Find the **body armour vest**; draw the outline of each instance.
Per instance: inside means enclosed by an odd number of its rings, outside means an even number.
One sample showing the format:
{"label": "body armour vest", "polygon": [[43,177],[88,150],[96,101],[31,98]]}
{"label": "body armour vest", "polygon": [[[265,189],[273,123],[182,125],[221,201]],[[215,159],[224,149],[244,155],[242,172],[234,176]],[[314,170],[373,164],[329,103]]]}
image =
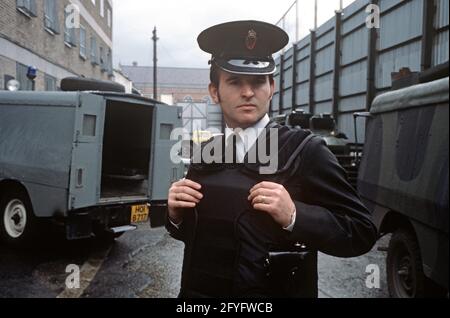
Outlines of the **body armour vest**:
{"label": "body armour vest", "polygon": [[302,130],[292,130],[276,125],[279,130],[278,141],[278,169],[272,174],[260,174],[260,163],[226,164],[192,164],[187,178],[202,185],[203,199],[192,212],[187,223],[191,228],[191,239],[186,242],[186,251],[189,255],[185,259],[181,296],[192,297],[317,297],[317,253],[313,251],[306,253],[300,265],[294,269],[288,266],[285,275],[273,277],[268,270],[268,256],[271,251],[289,251],[295,243],[288,240],[289,232],[285,231],[267,213],[253,209],[248,199],[250,189],[263,180],[283,184],[294,201],[300,192],[292,178],[293,174],[299,167],[302,148],[312,136],[310,132]]}

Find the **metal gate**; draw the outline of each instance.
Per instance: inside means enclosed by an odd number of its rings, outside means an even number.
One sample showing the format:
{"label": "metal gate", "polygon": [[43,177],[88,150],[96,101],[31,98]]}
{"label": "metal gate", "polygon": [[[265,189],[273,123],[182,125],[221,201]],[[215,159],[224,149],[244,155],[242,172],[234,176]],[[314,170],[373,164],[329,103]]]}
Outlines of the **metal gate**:
{"label": "metal gate", "polygon": [[201,103],[195,103],[191,100],[185,100],[187,101],[176,105],[183,107],[183,127],[186,133],[184,137],[185,140],[190,139],[194,131],[203,131],[208,130],[214,133],[223,132],[223,119],[221,110],[219,105],[209,103],[209,100],[205,100],[205,102]]}

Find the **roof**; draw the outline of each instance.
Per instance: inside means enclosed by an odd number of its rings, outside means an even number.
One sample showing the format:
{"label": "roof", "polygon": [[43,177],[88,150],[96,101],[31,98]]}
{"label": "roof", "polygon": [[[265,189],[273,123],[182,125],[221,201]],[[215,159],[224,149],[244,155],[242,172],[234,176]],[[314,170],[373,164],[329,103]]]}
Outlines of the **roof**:
{"label": "roof", "polygon": [[448,105],[449,97],[449,77],[431,82],[416,85],[402,89],[390,92],[377,96],[374,101],[371,110],[371,114],[376,114],[396,111],[415,107],[430,106],[441,103]]}
{"label": "roof", "polygon": [[79,104],[82,97],[86,95],[97,95],[109,99],[121,99],[131,103],[138,103],[166,105],[166,104],[139,95],[115,92],[93,91],[74,92],[58,91],[17,91],[13,92],[9,91],[0,91],[0,111],[3,105],[32,106],[56,106],[60,108],[63,107],[77,107]]}
{"label": "roof", "polygon": [[74,107],[79,104],[79,100],[80,92],[65,92],[57,91],[59,92],[37,91],[0,91],[0,105],[15,105],[26,106],[30,105],[35,106],[47,106],[70,107]]}
{"label": "roof", "polygon": [[[209,69],[191,68],[161,67],[158,67],[158,72],[157,77],[159,87],[195,88],[206,89],[210,82],[209,77]],[[149,86],[153,85],[153,67],[141,66],[126,66],[122,65],[121,68],[122,72],[136,85],[143,86],[141,85]]]}

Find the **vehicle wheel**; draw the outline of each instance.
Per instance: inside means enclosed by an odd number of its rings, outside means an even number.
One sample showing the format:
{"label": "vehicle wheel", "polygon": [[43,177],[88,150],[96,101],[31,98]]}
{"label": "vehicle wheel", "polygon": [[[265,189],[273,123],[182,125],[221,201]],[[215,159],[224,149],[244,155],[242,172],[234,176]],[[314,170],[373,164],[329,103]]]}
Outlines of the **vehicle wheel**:
{"label": "vehicle wheel", "polygon": [[0,239],[9,244],[20,246],[30,242],[36,235],[38,231],[37,224],[28,196],[22,191],[14,191],[7,193],[0,198]]}
{"label": "vehicle wheel", "polygon": [[423,270],[421,255],[419,246],[417,241],[413,234],[403,228],[394,233],[390,241],[386,263],[388,287],[390,296],[394,298],[420,298],[425,296],[425,283],[426,279]]}

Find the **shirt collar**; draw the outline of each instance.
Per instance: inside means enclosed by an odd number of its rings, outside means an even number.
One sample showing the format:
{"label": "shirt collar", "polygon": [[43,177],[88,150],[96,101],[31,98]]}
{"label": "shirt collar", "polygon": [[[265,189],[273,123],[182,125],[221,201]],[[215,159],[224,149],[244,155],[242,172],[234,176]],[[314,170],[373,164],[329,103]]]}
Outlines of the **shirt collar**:
{"label": "shirt collar", "polygon": [[259,136],[271,121],[267,113],[263,118],[253,125],[244,130],[240,129],[233,130],[227,126],[225,130],[225,135],[226,141],[235,131],[240,138],[244,142],[246,150],[247,150],[253,146]]}

